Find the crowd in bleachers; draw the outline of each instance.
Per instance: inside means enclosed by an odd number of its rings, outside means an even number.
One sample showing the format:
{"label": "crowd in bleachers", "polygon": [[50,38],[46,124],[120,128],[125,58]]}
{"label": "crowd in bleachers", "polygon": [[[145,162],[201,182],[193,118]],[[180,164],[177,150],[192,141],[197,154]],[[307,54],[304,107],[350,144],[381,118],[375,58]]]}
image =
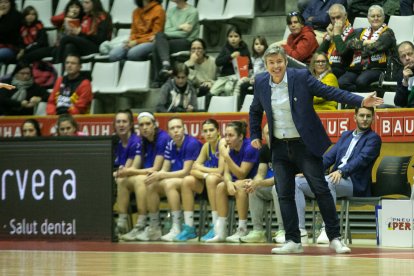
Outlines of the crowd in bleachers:
{"label": "crowd in bleachers", "polygon": [[[255,1],[247,0],[240,2],[236,12],[234,1],[218,1],[214,4],[201,0],[196,1],[174,0],[165,1],[73,0],[48,1],[44,0],[1,0],[0,5],[0,77],[3,82],[15,82],[15,68],[29,63],[33,70],[33,82],[45,89],[51,89],[58,79],[52,72],[59,76],[67,73],[65,69],[66,55],[71,54],[81,55],[82,69],[88,73],[95,101],[88,100],[87,107],[78,113],[82,114],[96,111],[94,105],[107,95],[115,95],[115,99],[122,97],[123,93],[134,91],[148,91],[162,87],[162,102],[148,109],[167,112],[189,111],[186,93],[193,88],[203,106],[191,105],[191,111],[207,110],[212,96],[234,97],[235,105],[228,106],[224,111],[238,111],[242,106],[246,95],[254,93],[254,75],[264,70],[261,54],[267,47],[266,37],[261,36],[254,39],[252,45],[248,45],[243,41],[241,29],[236,24],[227,28],[226,40],[219,53],[211,53],[209,46],[203,39],[202,26],[208,25],[209,20],[228,20],[234,18],[249,20],[254,18]],[[330,64],[319,75],[333,72],[340,88],[354,92],[368,92],[376,89],[381,97],[385,91],[400,92],[396,87],[401,78],[402,65],[398,55],[397,43],[413,40],[414,21],[411,16],[397,16],[398,12],[388,6],[380,7],[375,0],[367,7],[358,1],[333,0],[327,1],[310,0],[298,2],[298,11],[290,12],[286,18],[285,40],[275,42],[283,47],[289,56],[289,67],[316,68],[310,59],[317,50],[326,54]],[[12,93],[0,93],[0,115],[27,114],[27,108],[20,98],[21,108],[15,98],[10,99]],[[175,65],[182,62],[189,68],[183,87],[176,85]],[[412,4],[401,0],[400,15],[412,15]],[[412,105],[402,105],[401,94],[394,101],[387,103],[387,107],[395,106],[408,107]],[[355,25],[360,19],[364,6],[367,20],[359,26]],[[109,79],[107,74],[101,74],[106,70],[113,70],[113,76]],[[221,15],[217,8],[212,10],[212,6],[222,8]],[[43,109],[34,114],[46,114]],[[243,66],[247,59],[248,70]],[[171,110],[170,105],[180,106]],[[38,109],[35,102],[32,111]],[[117,108],[122,107],[116,99]],[[26,93],[28,102],[30,93]],[[350,20],[356,21],[353,26]],[[411,81],[407,87],[411,88]]]}

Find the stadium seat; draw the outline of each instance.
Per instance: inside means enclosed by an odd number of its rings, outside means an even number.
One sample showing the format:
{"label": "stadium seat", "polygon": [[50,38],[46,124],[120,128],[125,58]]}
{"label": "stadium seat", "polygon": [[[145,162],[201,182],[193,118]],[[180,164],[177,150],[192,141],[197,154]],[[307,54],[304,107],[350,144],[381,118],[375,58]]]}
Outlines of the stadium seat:
{"label": "stadium seat", "polygon": [[116,88],[118,84],[120,67],[119,65],[119,61],[115,62],[109,63],[96,62],[92,71],[92,89],[94,93],[98,92],[105,93],[109,93]]}
{"label": "stadium seat", "polygon": [[[99,90],[100,93],[110,93],[115,94],[129,92],[148,92],[150,88],[149,86],[150,78],[150,61],[126,61],[123,68],[117,87],[108,87],[104,89]],[[114,73],[111,71],[112,75]]]}
{"label": "stadium seat", "polygon": [[198,3],[197,8],[199,12],[199,19],[200,21],[205,20],[221,20],[222,18],[222,14],[224,10],[225,4],[225,0],[199,0]]}
{"label": "stadium seat", "polygon": [[241,18],[247,18],[251,19],[254,18],[255,1],[253,0],[227,0],[227,2],[224,11],[222,15],[222,19]]}
{"label": "stadium seat", "polygon": [[249,94],[245,96],[242,106],[240,110],[240,112],[249,112],[251,103],[252,103],[254,95],[251,95]]}
{"label": "stadium seat", "polygon": [[208,109],[208,112],[236,112],[237,110],[237,96],[213,96],[211,99]]}
{"label": "stadium seat", "polygon": [[15,0],[16,8],[19,12],[20,11],[22,10],[22,2],[24,1],[20,0]]}
{"label": "stadium seat", "polygon": [[53,27],[52,23],[51,23],[50,19],[52,15],[52,1],[48,0],[25,0],[23,8],[27,7],[28,5],[32,6],[37,10],[39,19],[43,24],[46,27]]}
{"label": "stadium seat", "polygon": [[206,96],[200,96],[202,97],[197,97],[197,102],[198,110],[201,111],[205,111],[206,101]]}
{"label": "stadium seat", "polygon": [[50,29],[52,30],[47,30],[47,34],[48,38],[49,47],[51,47],[55,46],[57,39],[57,30],[55,29]]}
{"label": "stadium seat", "polygon": [[408,16],[392,16],[394,15],[390,16],[390,17],[388,25],[394,32],[397,44],[397,45],[402,42],[405,41],[411,41],[411,43],[414,39],[414,15]]}
{"label": "stadium seat", "polygon": [[355,17],[353,24],[353,28],[355,29],[362,28],[366,28],[370,26],[368,19],[365,17]]}
{"label": "stadium seat", "polygon": [[384,104],[389,105],[394,105],[394,100],[396,93],[397,92],[385,92],[383,97],[384,103]]}
{"label": "stadium seat", "polygon": [[39,116],[43,116],[47,115],[46,112],[47,102],[39,102],[36,106],[34,112],[34,114],[32,115]]}
{"label": "stadium seat", "polygon": [[132,22],[132,16],[133,10],[137,8],[133,0],[114,0],[110,13],[112,17],[112,22],[115,24],[131,24]]}

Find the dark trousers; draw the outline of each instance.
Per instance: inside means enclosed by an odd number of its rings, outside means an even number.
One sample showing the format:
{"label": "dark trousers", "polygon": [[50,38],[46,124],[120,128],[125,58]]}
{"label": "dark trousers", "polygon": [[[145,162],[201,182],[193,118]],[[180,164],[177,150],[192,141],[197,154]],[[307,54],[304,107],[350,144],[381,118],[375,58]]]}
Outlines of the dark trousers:
{"label": "dark trousers", "polygon": [[380,70],[369,69],[361,72],[354,72],[348,71],[343,74],[338,80],[339,86],[342,89],[347,90],[353,92],[370,92],[370,84],[374,82],[378,81],[382,71]]}
{"label": "dark trousers", "polygon": [[99,51],[98,45],[91,41],[85,38],[77,36],[64,36],[61,40],[57,51],[56,62],[64,62],[66,56],[70,53],[75,53],[82,56],[88,55],[94,53],[98,53]]}
{"label": "dark trousers", "polygon": [[154,81],[158,80],[158,74],[162,68],[162,62],[170,62],[170,54],[173,53],[190,50],[191,44],[187,39],[183,38],[169,38],[164,32],[158,32],[155,37],[155,42],[152,55],[154,74]]}
{"label": "dark trousers", "polygon": [[285,237],[286,241],[290,240],[296,243],[301,242],[297,210],[295,202],[295,175],[301,171],[307,180],[312,191],[315,195],[325,226],[327,235],[330,240],[340,237],[340,232],[339,221],[334,202],[327,183],[325,179],[322,158],[314,155],[309,151],[301,139],[287,142],[279,139],[273,138],[272,143],[272,161],[275,174],[275,181],[279,199],[280,207],[286,233]]}

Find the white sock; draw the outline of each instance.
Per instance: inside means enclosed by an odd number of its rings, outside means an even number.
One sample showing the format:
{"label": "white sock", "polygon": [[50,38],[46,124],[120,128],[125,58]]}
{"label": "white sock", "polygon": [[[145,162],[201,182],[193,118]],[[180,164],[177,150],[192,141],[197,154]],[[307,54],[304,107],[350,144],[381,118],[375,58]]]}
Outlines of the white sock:
{"label": "white sock", "polygon": [[227,217],[218,217],[217,222],[217,226],[215,230],[217,230],[217,232],[216,234],[220,236],[226,236],[225,234],[227,223]]}
{"label": "white sock", "polygon": [[218,217],[218,213],[219,212],[215,211],[210,212],[212,213],[212,222],[214,226],[217,222]]}
{"label": "white sock", "polygon": [[138,226],[145,227],[146,223],[147,216],[145,215],[139,215],[137,220],[137,224],[136,225]]}
{"label": "white sock", "polygon": [[186,225],[193,227],[194,225],[194,212],[192,211],[184,211],[184,221]]}
{"label": "white sock", "polygon": [[118,217],[120,219],[128,219],[128,214],[119,214]]}
{"label": "white sock", "polygon": [[247,220],[240,220],[239,218],[239,224],[238,228],[242,228],[246,230],[247,228]]}
{"label": "white sock", "polygon": [[159,212],[155,212],[157,213],[150,213],[148,214],[150,219],[150,226],[155,227],[159,227],[160,223],[159,214]]}
{"label": "white sock", "polygon": [[181,220],[182,214],[181,216],[181,211],[173,211],[171,212],[172,218],[173,225],[174,224],[180,225],[181,224]]}

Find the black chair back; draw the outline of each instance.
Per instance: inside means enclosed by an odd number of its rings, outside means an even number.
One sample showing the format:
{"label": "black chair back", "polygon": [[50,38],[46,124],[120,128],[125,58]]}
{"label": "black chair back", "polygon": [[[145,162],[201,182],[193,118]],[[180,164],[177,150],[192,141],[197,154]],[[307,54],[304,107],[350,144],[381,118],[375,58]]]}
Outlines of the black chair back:
{"label": "black chair back", "polygon": [[411,192],[411,187],[408,181],[407,176],[407,172],[410,161],[412,157],[410,156],[384,156],[377,170],[376,177],[376,184],[374,184],[372,192],[373,196],[398,195],[410,196]]}

